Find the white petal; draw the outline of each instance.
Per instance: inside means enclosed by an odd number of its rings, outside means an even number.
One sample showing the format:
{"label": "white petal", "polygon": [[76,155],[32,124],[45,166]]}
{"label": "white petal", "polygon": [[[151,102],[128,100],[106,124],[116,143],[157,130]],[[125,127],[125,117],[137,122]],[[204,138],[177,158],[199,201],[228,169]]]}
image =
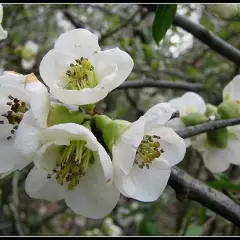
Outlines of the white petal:
{"label": "white petal", "polygon": [[54,50],[50,50],[43,58],[40,64],[39,69],[40,74],[45,83],[51,88],[54,84],[58,84],[64,86],[64,81],[63,83],[64,76],[66,73],[68,67],[69,69],[70,63],[74,63],[74,57],[70,55]]}
{"label": "white petal", "polygon": [[173,128],[174,130],[178,130],[184,128],[185,128],[185,126],[181,120],[180,118],[175,118],[173,119],[168,121],[165,125],[167,127]]}
{"label": "white petal", "polygon": [[48,180],[47,175],[52,172],[50,172],[38,169],[35,166],[29,173],[25,181],[25,188],[26,192],[30,197],[38,199],[41,199],[53,202],[62,199],[60,192],[61,192],[61,185],[57,183],[56,179],[54,177],[49,179]]}
{"label": "white petal", "polygon": [[206,151],[202,153],[203,159],[205,165],[211,172],[216,173],[222,172],[228,169],[230,165],[230,159],[232,159],[232,153],[230,149],[229,148],[221,149],[214,148],[210,148]]}
{"label": "white petal", "polygon": [[229,162],[236,165],[240,165],[240,141],[238,140],[230,140],[229,139],[227,148],[232,152],[231,157],[230,159],[229,157]]}
{"label": "white petal", "polygon": [[80,58],[82,57],[87,58],[91,58],[95,51],[100,51],[100,48],[98,44],[98,39],[96,35],[85,29],[75,29],[67,31],[60,35],[60,36],[55,43],[54,48],[55,49],[59,51],[64,52],[68,54],[70,54],[76,58]]}
{"label": "white petal", "polygon": [[105,90],[109,92],[111,91],[120,85],[124,82],[131,72],[134,65],[134,63],[130,55],[124,51],[123,51],[118,48],[114,48],[114,49],[107,50],[97,53],[94,57],[94,65],[96,73],[97,78],[101,79],[100,80],[99,86],[102,90],[104,88]]}
{"label": "white petal", "polygon": [[2,76],[1,74],[0,77],[0,85],[6,84],[11,85],[15,85],[24,87],[24,84],[25,76],[21,74],[11,71],[4,71]]}
{"label": "white petal", "polygon": [[205,147],[206,139],[206,134],[204,133],[202,134],[201,134],[191,138],[192,140],[192,147],[199,151],[199,152],[203,152],[206,151],[206,145]]}
{"label": "white petal", "polygon": [[149,202],[157,200],[162,193],[166,186],[171,172],[170,167],[166,161],[162,160],[156,160],[151,164],[149,169],[145,168],[141,169],[136,165],[132,168],[131,172],[127,175],[124,174],[116,176],[115,183],[117,187],[124,196],[126,191],[128,197],[141,201],[145,202]]}
{"label": "white petal", "polygon": [[145,133],[147,133],[152,130],[152,129],[160,126],[165,124],[171,117],[172,115],[176,110],[177,109],[172,108],[170,104],[168,103],[159,103],[148,110],[144,115],[144,116],[146,120],[145,129]]}
{"label": "white petal", "polygon": [[60,86],[56,84],[52,86],[51,85],[50,91],[54,96],[62,102],[66,104],[86,105],[98,102],[107,96],[108,92],[105,88],[101,89],[98,84],[95,88],[85,88],[81,90],[67,90]]}
{"label": "white petal", "polygon": [[133,122],[129,127],[119,138],[116,143],[113,147],[112,152],[113,156],[113,160],[121,169],[125,174],[129,173],[133,165],[134,159],[135,161],[136,152],[144,136],[144,131],[145,121],[146,121],[144,117],[140,117],[137,121]]}
{"label": "white petal", "polygon": [[24,47],[30,49],[31,49],[31,50],[34,55],[38,52],[39,49],[39,45],[32,41],[28,41],[26,42]]}
{"label": "white petal", "polygon": [[13,129],[13,125],[11,124],[6,123],[9,121],[5,119],[7,118],[1,117],[0,116],[0,120],[5,122],[3,123],[5,124],[0,124],[0,138],[1,142],[3,140],[7,141],[7,137],[12,136],[11,131]]}
{"label": "white petal", "polygon": [[202,97],[199,95],[193,92],[187,92],[180,97],[170,100],[169,102],[172,106],[172,107],[176,109],[180,112],[180,116],[184,116],[185,115],[189,112],[198,112],[203,114],[206,110],[206,106],[204,101]]}
{"label": "white petal", "polygon": [[36,121],[39,125],[40,127],[45,128],[47,127],[47,121],[48,115],[50,108],[50,99],[49,94],[46,87],[40,82],[35,81],[37,82],[28,83],[26,86],[26,90],[30,92],[30,100],[29,100],[32,112]]}
{"label": "white petal", "polygon": [[29,159],[31,159],[36,151],[37,151],[41,144],[41,129],[36,126],[35,124],[35,120],[32,113],[30,108],[26,113],[25,113],[23,118],[19,125],[14,142],[14,144],[15,148],[19,150],[23,156]]}
{"label": "white petal", "polygon": [[50,171],[54,169],[56,166],[57,160],[58,162],[61,158],[61,156],[59,146],[54,145],[54,143],[53,142],[49,142],[41,147],[36,153],[34,157],[34,162],[37,167],[38,168],[44,170]]}
{"label": "white petal", "polygon": [[170,166],[172,166],[178,164],[183,159],[186,152],[186,146],[185,141],[170,128],[164,127],[159,127],[161,128],[154,129],[150,132],[147,134],[151,135],[155,135],[160,136],[160,141],[159,139],[160,145],[160,149],[161,147],[164,151],[165,152],[161,153],[160,160],[162,156],[167,160]]}
{"label": "white petal", "polygon": [[98,219],[102,218],[111,212],[116,205],[119,199],[120,195],[119,191],[110,183],[107,183],[104,175],[100,165],[95,165],[94,163],[93,167],[88,170],[85,177],[81,179],[79,184],[77,188],[73,190],[67,191],[65,197],[66,204],[76,213],[89,218]]}
{"label": "white petal", "polygon": [[228,83],[223,90],[223,100],[228,97],[230,101],[231,100],[239,100],[240,98],[240,75],[238,75],[234,77],[231,82]]}
{"label": "white petal", "polygon": [[29,96],[25,90],[17,86],[4,84],[5,85],[0,86],[0,95],[2,100],[2,98],[6,99],[6,102],[10,101],[8,97],[9,95],[15,98],[17,98],[22,101],[27,102],[29,101]]}
{"label": "white petal", "polygon": [[59,139],[66,139],[70,141],[73,140],[86,140],[87,142],[86,147],[93,151],[97,151],[98,149],[98,142],[96,138],[90,130],[83,126],[78,124],[72,123],[67,123],[63,124],[60,124],[52,126],[46,129],[43,133],[42,137],[42,141],[46,143],[50,141],[56,141]]}
{"label": "white petal", "polygon": [[12,141],[2,141],[1,139],[0,144],[0,150],[1,154],[0,163],[0,173],[4,173],[12,170],[15,169],[15,164],[18,160],[18,159],[20,160],[19,152],[17,152],[14,148],[12,144]]}

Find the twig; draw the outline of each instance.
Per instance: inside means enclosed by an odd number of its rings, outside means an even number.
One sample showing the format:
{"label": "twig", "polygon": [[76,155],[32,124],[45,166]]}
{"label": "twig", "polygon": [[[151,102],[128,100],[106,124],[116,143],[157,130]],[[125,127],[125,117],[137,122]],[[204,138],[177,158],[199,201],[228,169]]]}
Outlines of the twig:
{"label": "twig", "polygon": [[63,11],[64,17],[71,22],[72,25],[77,28],[83,28],[84,26],[84,25],[75,19],[74,16],[73,16],[67,11]]}
{"label": "twig", "polygon": [[188,199],[194,200],[198,202],[207,207],[218,214],[224,217],[228,220],[234,223],[235,225],[240,226],[240,205],[236,203],[222,193],[214,189],[209,187],[205,184],[198,180],[193,178],[182,170],[177,167],[172,167],[171,171],[171,175],[168,183],[176,192],[177,198],[181,200]]}
{"label": "twig", "polygon": [[157,81],[153,80],[148,80],[144,81],[138,80],[131,80],[133,81],[129,81],[125,82],[117,88],[115,90],[123,89],[127,89],[132,88],[136,89],[148,87],[152,87],[163,88],[163,89],[168,88],[185,90],[192,91],[200,91],[205,89],[204,85],[199,83],[191,83],[180,81],[176,81],[161,80]]}
{"label": "twig", "polygon": [[20,236],[24,236],[25,235],[22,224],[20,217],[19,210],[19,204],[18,187],[19,178],[20,174],[19,171],[16,171],[13,176],[12,183],[12,188],[13,200],[13,204],[11,206],[11,210],[12,210],[15,221],[17,231]]}
{"label": "twig", "polygon": [[[186,31],[190,33],[196,38],[223,56],[239,65],[240,65],[240,51],[236,48],[222,39],[217,36],[204,27],[200,25],[193,22],[187,18],[178,14],[176,14],[173,23],[173,25],[180,27]],[[151,12],[155,12],[156,10],[156,5],[142,4],[142,6],[146,8]]]}
{"label": "twig", "polygon": [[237,119],[221,120],[217,120],[195,126],[189,127],[176,131],[178,135],[182,137],[183,138],[188,138],[202,133],[218,129],[230,126],[232,126],[240,124],[240,118],[235,118]]}

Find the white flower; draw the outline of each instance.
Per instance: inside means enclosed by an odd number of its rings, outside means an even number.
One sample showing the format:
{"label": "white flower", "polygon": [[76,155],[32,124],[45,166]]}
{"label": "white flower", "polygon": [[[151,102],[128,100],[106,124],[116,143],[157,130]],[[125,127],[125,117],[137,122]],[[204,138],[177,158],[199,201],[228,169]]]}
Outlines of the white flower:
{"label": "white flower", "polygon": [[3,15],[3,7],[1,3],[0,5],[0,40],[6,39],[8,35],[8,33],[5,29],[4,31],[1,24],[2,23]]}
{"label": "white flower", "polygon": [[227,141],[227,146],[222,148],[218,148],[210,145],[209,146],[206,133],[196,136],[196,140],[194,140],[192,146],[199,151],[202,156],[204,163],[204,164],[211,172],[216,173],[222,172],[228,169],[230,165],[231,164],[240,165],[240,157],[239,159],[240,150],[239,145],[240,147],[240,126],[235,126],[231,127],[226,128],[228,129],[229,135]]}
{"label": "white flower", "polygon": [[21,63],[24,69],[31,69],[34,65],[36,61],[35,57],[39,50],[39,45],[32,41],[27,41],[25,44],[23,49],[22,50],[22,58]]}
{"label": "white flower", "polygon": [[83,216],[96,219],[101,218],[110,213],[117,203],[119,199],[120,193],[113,185],[111,181],[112,177],[112,163],[109,156],[90,130],[84,126],[72,123],[60,124],[48,128],[42,132],[41,137],[42,147],[35,153],[34,162],[36,167],[32,169],[27,177],[25,184],[26,191],[30,197],[52,201],[64,199],[66,203],[74,212]]}
{"label": "white flower", "polygon": [[113,162],[115,173],[114,177],[115,183],[120,192],[127,197],[133,198],[144,202],[155,201],[160,196],[165,188],[171,172],[170,168],[181,161],[185,155],[186,147],[184,140],[180,137],[170,128],[163,126],[170,118],[175,110],[167,103],[161,103],[156,105],[147,111],[144,116],[140,117],[137,121],[133,122],[128,128],[117,140],[112,150],[113,158]]}
{"label": "white flower", "polygon": [[[228,169],[231,164],[240,165],[239,150],[240,152],[240,125],[235,126],[227,127],[227,136],[222,136],[226,142],[226,146],[222,146],[221,148],[214,146],[208,142],[207,134],[202,134],[195,137],[196,140],[193,141],[193,147],[198,150],[201,154],[205,165],[211,172],[215,173],[222,172]],[[226,85],[223,91],[223,99],[225,100],[240,101],[240,75],[236,75],[231,82]],[[220,136],[215,141],[215,145],[217,141],[221,141]]]}
{"label": "white flower", "polygon": [[[185,126],[181,118],[191,113],[195,112],[199,113],[204,114],[206,110],[206,106],[204,101],[202,97],[199,95],[193,92],[188,92],[179,97],[175,98],[169,101],[168,103],[174,108],[179,111],[180,115],[180,118],[175,118],[167,122],[166,126],[172,127],[174,130],[178,130],[185,127]],[[186,142],[187,147],[191,145],[191,140],[189,139],[185,139],[185,144]]]}
{"label": "white flower", "polygon": [[[15,145],[16,136],[21,130],[19,123],[26,123],[27,127],[24,129],[31,132],[33,127],[29,124],[43,126],[46,124],[48,106],[49,102],[47,89],[42,83],[37,80],[34,74],[24,75],[26,76],[13,72],[5,71],[0,77],[0,149],[1,153],[0,164],[0,177],[3,177],[17,169],[22,169],[30,162],[24,158],[16,148],[19,146]],[[22,133],[26,135],[26,132]]]}
{"label": "white flower", "polygon": [[40,64],[40,74],[45,83],[50,87],[50,92],[57,98],[64,103],[69,104],[83,105],[95,103],[106,97],[108,93],[124,82],[130,73],[133,67],[133,61],[130,55],[118,48],[102,51],[100,49],[97,36],[85,29],[74,29],[61,34],[55,43],[54,48],[45,55]]}

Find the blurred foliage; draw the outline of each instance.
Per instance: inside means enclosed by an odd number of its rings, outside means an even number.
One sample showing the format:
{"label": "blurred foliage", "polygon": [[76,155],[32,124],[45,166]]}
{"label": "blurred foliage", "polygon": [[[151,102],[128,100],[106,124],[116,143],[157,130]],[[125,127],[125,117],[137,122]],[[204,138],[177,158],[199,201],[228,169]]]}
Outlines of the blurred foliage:
{"label": "blurred foliage", "polygon": [[[34,72],[39,78],[39,64],[44,55],[52,48],[57,37],[66,30],[78,27],[83,27],[98,35],[100,43],[102,49],[118,47],[130,54],[134,60],[134,69],[128,79],[129,81],[153,79],[157,81],[162,80],[182,81],[203,83],[207,87],[207,91],[199,93],[204,97],[205,101],[214,104],[219,103],[223,87],[239,72],[238,66],[221,56],[181,29],[172,25],[157,48],[152,36],[152,25],[155,14],[146,10],[143,6],[127,4],[55,4],[3,4],[4,9],[3,26],[8,32],[8,38],[0,43],[1,56],[0,61],[0,69],[5,70],[10,70],[22,73]],[[151,203],[142,203],[122,197],[117,206],[109,216],[115,225],[120,227],[123,235],[144,235],[151,236],[160,235],[164,236],[177,235],[240,235],[240,230],[229,222],[195,202],[188,201],[180,202],[175,198],[175,192],[168,186],[158,201]],[[35,200],[27,196],[24,190],[24,180],[31,166],[21,171],[18,186],[19,207],[18,212],[19,220],[16,219],[16,213],[13,207],[14,201],[11,183],[13,174],[0,181],[0,235],[19,235],[19,228],[16,223],[20,221],[22,229],[26,235],[62,235],[66,236],[87,235],[108,235],[104,231],[103,225],[104,219],[98,220],[87,219],[75,214],[65,207],[64,202],[50,203],[45,201]],[[184,93],[182,90],[151,88],[124,90],[117,90],[109,94],[107,98],[101,101],[98,105],[100,111],[114,118],[120,118],[131,121],[135,120],[150,107],[159,102],[167,101]],[[229,43],[239,49],[240,41],[239,35],[240,22],[227,21],[216,18],[203,4],[178,4],[177,13],[185,16],[193,21],[198,22]],[[198,153],[189,148],[185,159],[180,163],[180,167],[184,169],[193,176],[208,183],[212,187],[222,190],[237,200],[239,193],[239,169],[233,166],[225,173],[227,180],[207,172]],[[39,51],[36,56],[36,61],[32,69],[25,70],[21,63],[21,55],[19,50],[29,40],[33,41],[39,45]]]}

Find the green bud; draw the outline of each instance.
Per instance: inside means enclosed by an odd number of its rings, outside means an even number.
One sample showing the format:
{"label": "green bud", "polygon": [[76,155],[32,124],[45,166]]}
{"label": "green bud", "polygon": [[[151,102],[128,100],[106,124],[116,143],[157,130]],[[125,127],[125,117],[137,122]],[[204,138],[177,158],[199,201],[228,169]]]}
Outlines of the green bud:
{"label": "green bud", "polygon": [[23,48],[21,52],[21,55],[24,60],[28,60],[28,61],[32,60],[33,56],[33,53],[31,49],[29,48]]}
{"label": "green bud", "polygon": [[228,144],[228,130],[225,128],[221,128],[223,129],[212,130],[214,131],[207,132],[207,146],[209,147],[222,148],[226,148]]}
{"label": "green bud", "polygon": [[131,123],[127,121],[121,120],[113,120],[108,117],[104,115],[95,115],[95,119],[96,127],[102,132],[104,141],[106,144],[110,152],[112,151],[112,148],[115,143],[122,133],[128,128]]}
{"label": "green bud", "polygon": [[221,103],[218,107],[218,112],[221,118],[221,119],[225,119],[238,118],[240,117],[240,102],[236,101],[233,101],[229,100]]}
{"label": "green bud", "polygon": [[205,115],[208,117],[213,116],[211,115],[216,115],[217,113],[217,107],[211,104],[206,104],[206,111]]}
{"label": "green bud", "polygon": [[192,126],[204,123],[208,121],[208,118],[203,114],[196,112],[192,112],[187,115],[182,117],[180,117],[185,126]]}
{"label": "green bud", "polygon": [[57,104],[53,104],[51,107],[48,117],[47,125],[49,127],[53,125],[64,123],[73,123],[80,124],[85,120],[84,115],[84,114],[79,111],[71,111],[66,107],[63,105]]}

